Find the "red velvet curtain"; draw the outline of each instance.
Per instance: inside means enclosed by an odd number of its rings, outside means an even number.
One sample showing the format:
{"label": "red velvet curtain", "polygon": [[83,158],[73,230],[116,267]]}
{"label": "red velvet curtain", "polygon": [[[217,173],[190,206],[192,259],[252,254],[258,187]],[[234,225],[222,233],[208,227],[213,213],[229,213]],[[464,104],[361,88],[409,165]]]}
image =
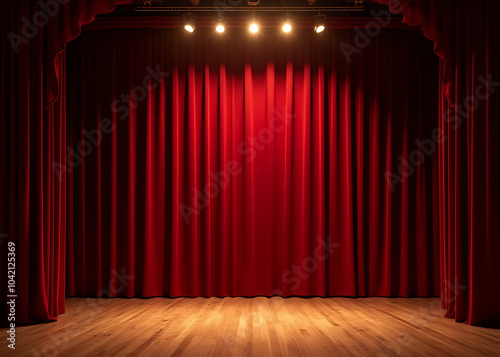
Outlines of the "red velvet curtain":
{"label": "red velvet curtain", "polygon": [[447,316],[452,317],[457,321],[478,325],[500,324],[500,249],[498,172],[500,158],[498,144],[499,134],[498,123],[499,105],[498,94],[500,77],[498,48],[500,28],[497,18],[500,8],[498,1],[488,0],[478,2],[451,0],[437,1],[381,0],[377,2],[390,3],[394,12],[402,12],[405,17],[404,22],[421,27],[425,36],[434,42],[435,52],[442,59],[440,71],[443,95],[440,113],[440,127],[445,131],[447,139],[439,147],[441,267],[441,288],[442,306],[447,309]]}
{"label": "red velvet curtain", "polygon": [[[75,161],[62,176],[68,183],[67,295],[156,296],[253,296],[257,295],[384,296],[435,296],[439,294],[437,156],[434,150],[420,160],[414,153],[430,139],[437,125],[438,68],[429,43],[414,31],[386,30],[348,64],[339,43],[353,44],[355,31],[341,30],[316,36],[307,29],[297,29],[288,38],[272,28],[252,39],[246,31],[235,29],[219,38],[209,30],[190,35],[179,29],[126,29],[84,33],[68,50],[69,117],[67,138]],[[397,181],[400,164],[408,175]]]}
{"label": "red velvet curtain", "polygon": [[[27,323],[56,320],[59,313],[64,313],[65,266],[66,186],[55,177],[50,164],[56,160],[64,163],[66,140],[64,86],[60,100],[48,110],[44,110],[44,68],[42,59],[45,54],[43,43],[45,29],[41,28],[39,35],[20,45],[17,54],[7,37],[9,33],[22,34],[24,22],[20,19],[38,11],[39,7],[29,2],[20,1],[14,5],[5,7],[2,13],[1,85],[0,122],[0,163],[2,170],[0,177],[0,230],[1,236],[0,251],[2,262],[0,274],[0,300],[2,321],[6,321],[12,305],[7,305],[7,301],[15,300],[15,320],[8,319],[9,323]],[[15,244],[15,287],[13,291],[7,290],[7,255],[10,242]],[[64,79],[64,56],[58,58],[59,75]]]}
{"label": "red velvet curtain", "polygon": [[[66,129],[65,100],[65,58],[63,53],[59,53],[67,42],[78,35],[82,24],[90,22],[95,14],[113,10],[114,1],[71,1],[61,6],[62,1],[36,1],[21,0],[1,2],[1,44],[0,161],[0,254],[2,261],[0,269],[0,316],[2,322],[21,324],[56,320],[58,315],[64,312],[65,280],[66,202],[66,183],[58,180],[52,168],[54,162],[65,164]],[[14,243],[16,248],[16,269],[14,293],[7,291],[8,243]],[[7,320],[12,298],[6,295],[15,295],[16,311],[15,321]],[[52,103],[49,109],[44,109],[48,103]]]}
{"label": "red velvet curtain", "polygon": [[449,139],[440,147],[439,164],[440,173],[441,243],[443,305],[447,310],[447,316],[475,325],[498,325],[500,321],[500,285],[499,176],[499,137],[500,89],[499,52],[500,28],[497,16],[500,11],[499,3],[486,1],[477,3],[463,2],[450,8],[460,25],[450,30],[445,42],[454,45],[450,60],[454,63],[453,82],[454,91],[449,96],[453,106],[442,96],[440,124]]}

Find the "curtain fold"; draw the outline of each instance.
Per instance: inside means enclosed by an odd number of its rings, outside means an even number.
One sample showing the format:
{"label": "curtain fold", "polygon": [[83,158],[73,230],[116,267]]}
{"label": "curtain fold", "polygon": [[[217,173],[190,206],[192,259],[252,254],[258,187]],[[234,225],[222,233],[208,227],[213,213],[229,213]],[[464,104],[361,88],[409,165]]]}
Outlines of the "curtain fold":
{"label": "curtain fold", "polygon": [[[236,29],[222,36],[203,31],[192,36],[179,29],[120,29],[86,33],[69,47],[68,80],[72,124],[68,123],[68,142],[75,152],[88,144],[88,153],[64,175],[72,194],[68,196],[68,296],[104,295],[117,296],[312,296],[434,296],[439,294],[439,262],[437,194],[437,156],[434,151],[413,166],[407,178],[400,175],[397,167],[415,159],[412,155],[437,127],[438,65],[427,42],[414,32],[386,29],[363,52],[347,61],[338,43],[353,44],[355,32],[345,29],[317,36],[302,28],[287,37],[270,29],[251,39],[245,31]],[[95,134],[105,121],[112,129]],[[100,137],[93,146],[91,136]]]}

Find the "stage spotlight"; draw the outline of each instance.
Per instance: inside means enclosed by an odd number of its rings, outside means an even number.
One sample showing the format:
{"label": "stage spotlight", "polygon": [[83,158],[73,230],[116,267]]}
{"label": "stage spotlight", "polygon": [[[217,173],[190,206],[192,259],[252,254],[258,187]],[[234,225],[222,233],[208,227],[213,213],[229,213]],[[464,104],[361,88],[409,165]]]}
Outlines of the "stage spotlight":
{"label": "stage spotlight", "polygon": [[223,33],[225,31],[225,27],[221,24],[218,24],[216,27],[216,31],[220,33]]}
{"label": "stage spotlight", "polygon": [[326,20],[325,16],[322,16],[320,15],[316,17],[314,25],[314,30],[316,33],[320,33],[324,31],[326,27]]}
{"label": "stage spotlight", "polygon": [[257,23],[255,21],[253,22],[252,22],[249,28],[249,31],[253,33],[257,33],[259,31],[259,27]]}
{"label": "stage spotlight", "polygon": [[282,30],[286,33],[287,33],[291,32],[292,28],[291,23],[288,19],[283,25]]}
{"label": "stage spotlight", "polygon": [[184,25],[185,30],[191,33],[194,32],[195,28],[195,23],[193,19],[189,16],[187,17],[186,17]]}
{"label": "stage spotlight", "polygon": [[223,33],[225,30],[225,28],[222,22],[223,21],[219,19],[217,23],[216,30],[219,33]]}

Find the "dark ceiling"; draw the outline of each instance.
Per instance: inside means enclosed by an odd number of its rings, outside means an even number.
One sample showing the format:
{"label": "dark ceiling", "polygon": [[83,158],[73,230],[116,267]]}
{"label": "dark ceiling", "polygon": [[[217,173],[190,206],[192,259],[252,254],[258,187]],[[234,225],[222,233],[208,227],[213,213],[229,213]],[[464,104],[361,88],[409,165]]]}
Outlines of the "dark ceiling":
{"label": "dark ceiling", "polygon": [[[310,15],[320,12],[328,16],[353,17],[372,16],[373,11],[379,11],[383,9],[387,9],[387,6],[376,4],[369,2],[357,2],[349,0],[317,0],[310,6],[308,0],[261,0],[257,6],[253,6],[249,5],[248,0],[199,0],[198,6],[192,3],[198,0],[153,0],[149,2],[141,0],[134,0],[132,4],[118,6],[113,13],[105,15],[99,17],[149,16],[183,16],[189,11],[196,12],[197,16],[203,15],[212,16],[219,11],[223,10],[226,16],[246,16],[248,13],[259,12],[259,16],[274,16],[280,12],[293,11],[295,16],[300,15]],[[252,2],[258,0],[249,0]]]}

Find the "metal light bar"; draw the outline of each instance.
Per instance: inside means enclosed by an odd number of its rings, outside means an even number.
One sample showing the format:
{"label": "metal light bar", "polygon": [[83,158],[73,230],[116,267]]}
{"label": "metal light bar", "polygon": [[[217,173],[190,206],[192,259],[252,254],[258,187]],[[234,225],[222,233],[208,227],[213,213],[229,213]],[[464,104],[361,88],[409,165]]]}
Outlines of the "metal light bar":
{"label": "metal light bar", "polygon": [[214,12],[224,11],[237,12],[282,12],[286,11],[291,12],[344,12],[363,11],[365,10],[364,6],[354,6],[332,7],[234,7],[230,6],[214,7],[163,7],[147,6],[135,7],[135,11],[140,12]]}

